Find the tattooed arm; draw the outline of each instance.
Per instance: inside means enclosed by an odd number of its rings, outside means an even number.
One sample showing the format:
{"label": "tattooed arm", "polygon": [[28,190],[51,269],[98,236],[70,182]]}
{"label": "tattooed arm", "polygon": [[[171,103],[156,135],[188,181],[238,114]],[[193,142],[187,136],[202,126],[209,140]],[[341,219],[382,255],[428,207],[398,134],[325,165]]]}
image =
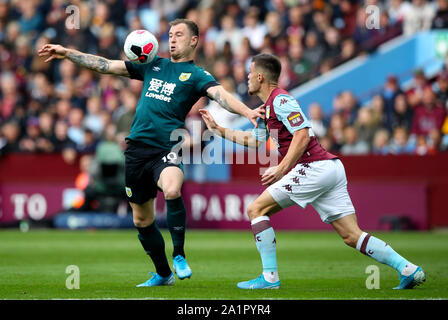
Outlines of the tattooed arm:
{"label": "tattooed arm", "polygon": [[81,52],[73,49],[69,49],[59,45],[47,44],[42,47],[38,52],[39,56],[48,58],[44,61],[48,62],[54,59],[67,59],[82,67],[104,74],[111,74],[128,77],[130,76],[125,65],[125,62],[120,60],[111,60],[98,56]]}
{"label": "tattooed arm", "polygon": [[264,110],[261,108],[253,109],[253,110],[248,107],[223,88],[222,86],[218,85],[219,86],[214,86],[207,89],[207,93],[208,97],[214,100],[219,104],[225,109],[233,113],[237,113],[244,116],[250,120],[256,127],[257,125],[256,119],[259,117],[264,118]]}

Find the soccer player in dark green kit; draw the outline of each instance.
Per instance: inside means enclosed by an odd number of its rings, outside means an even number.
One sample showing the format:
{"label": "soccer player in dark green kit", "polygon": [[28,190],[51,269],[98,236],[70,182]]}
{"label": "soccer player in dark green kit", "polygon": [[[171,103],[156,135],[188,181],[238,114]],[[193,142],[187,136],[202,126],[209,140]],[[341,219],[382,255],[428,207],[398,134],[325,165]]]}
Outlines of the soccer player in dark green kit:
{"label": "soccer player in dark green kit", "polygon": [[178,19],[170,22],[169,39],[170,59],[157,57],[148,64],[138,65],[129,61],[111,60],[51,44],[45,45],[38,51],[39,55],[47,57],[47,62],[53,59],[68,59],[78,65],[100,73],[124,76],[144,81],[143,87],[130,133],[126,140],[128,145],[125,152],[126,160],[126,192],[133,211],[133,218],[141,244],[154,263],[156,270],[149,280],[137,286],[145,287],[174,284],[175,279],[167,260],[164,240],[154,220],[154,201],[158,189],[162,190],[167,204],[167,223],[173,242],[173,267],[179,279],[191,278],[192,272],[185,258],[184,246],[186,219],[185,207],[181,194],[181,189],[184,178],[179,155],[172,150],[179,141],[171,141],[170,137],[172,132],[183,127],[185,119],[191,108],[201,96],[208,96],[229,111],[246,116],[255,126],[257,117],[263,117],[261,109],[251,110],[227,91],[206,71],[194,64],[195,50],[199,40],[199,30],[195,23],[186,19]]}

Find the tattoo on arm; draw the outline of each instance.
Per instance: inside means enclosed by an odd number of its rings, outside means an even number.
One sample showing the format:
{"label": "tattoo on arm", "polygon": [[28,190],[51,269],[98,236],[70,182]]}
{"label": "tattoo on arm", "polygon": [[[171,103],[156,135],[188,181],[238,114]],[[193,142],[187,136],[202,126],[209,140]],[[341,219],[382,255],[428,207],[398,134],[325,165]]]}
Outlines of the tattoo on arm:
{"label": "tattoo on arm", "polygon": [[213,99],[225,109],[230,112],[234,113],[235,111],[233,109],[228,103],[226,99],[222,98],[221,97],[219,90],[217,90],[215,96],[212,96]]}
{"label": "tattoo on arm", "polygon": [[108,73],[109,69],[109,64],[110,64],[108,60],[102,57],[89,54],[74,52],[68,52],[67,58],[76,64],[82,67],[101,73]]}

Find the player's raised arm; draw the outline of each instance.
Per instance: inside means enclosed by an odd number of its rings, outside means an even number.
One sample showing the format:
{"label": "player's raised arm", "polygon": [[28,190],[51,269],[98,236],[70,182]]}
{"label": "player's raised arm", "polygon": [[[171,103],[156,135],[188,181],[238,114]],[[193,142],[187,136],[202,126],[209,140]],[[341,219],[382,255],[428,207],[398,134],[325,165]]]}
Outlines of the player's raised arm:
{"label": "player's raised arm", "polygon": [[83,53],[77,50],[66,48],[60,45],[50,44],[45,44],[38,52],[39,56],[46,57],[45,62],[49,62],[54,59],[68,59],[79,66],[104,74],[111,74],[128,77],[130,76],[124,61],[118,60],[110,60],[100,56]]}
{"label": "player's raised arm", "polygon": [[261,144],[261,141],[255,139],[253,135],[249,132],[233,130],[219,126],[211,115],[208,111],[204,109],[200,109],[199,111],[208,129],[213,132],[213,133],[226,139],[244,146],[255,148]]}
{"label": "player's raised arm", "polygon": [[225,109],[233,113],[237,113],[246,117],[257,127],[257,118],[264,118],[264,108],[260,107],[252,110],[230,93],[221,86],[219,85],[217,86],[213,86],[207,89],[207,93],[208,97],[214,100],[218,103]]}

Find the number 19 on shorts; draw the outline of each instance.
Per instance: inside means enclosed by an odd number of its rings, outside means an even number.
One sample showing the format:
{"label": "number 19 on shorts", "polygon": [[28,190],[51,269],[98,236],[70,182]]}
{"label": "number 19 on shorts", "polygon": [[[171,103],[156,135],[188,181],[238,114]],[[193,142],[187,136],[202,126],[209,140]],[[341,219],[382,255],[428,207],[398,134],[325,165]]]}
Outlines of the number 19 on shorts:
{"label": "number 19 on shorts", "polygon": [[169,153],[161,159],[165,163],[175,163],[177,162],[177,158],[178,158],[176,153],[175,152],[171,152]]}

